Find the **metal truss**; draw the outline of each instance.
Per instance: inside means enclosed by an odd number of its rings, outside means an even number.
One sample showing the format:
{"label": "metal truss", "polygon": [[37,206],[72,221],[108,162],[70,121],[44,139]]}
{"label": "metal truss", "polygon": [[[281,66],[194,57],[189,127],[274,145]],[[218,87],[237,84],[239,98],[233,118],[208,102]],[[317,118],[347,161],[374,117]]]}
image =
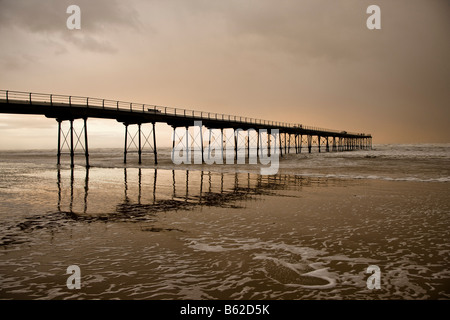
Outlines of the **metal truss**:
{"label": "metal truss", "polygon": [[154,157],[154,163],[156,166],[157,162],[156,136],[155,127],[155,123],[153,123],[148,133],[143,132],[142,127],[143,123],[138,123],[136,124],[138,127],[134,134],[130,132],[128,127],[134,124],[128,123],[124,123],[125,129],[125,134],[124,157],[124,163],[127,163],[127,154],[129,153],[138,152],[138,163],[141,164],[142,162],[142,155],[149,149],[150,149],[147,154],[153,153]]}
{"label": "metal truss", "polygon": [[[84,118],[83,127],[79,133],[74,129],[73,123],[75,119],[56,119],[58,123],[58,135],[57,158],[57,164],[60,165],[61,163],[61,154],[69,154],[71,159],[70,163],[71,167],[74,167],[74,158],[76,153],[77,147],[81,148],[85,157],[86,163],[86,167],[89,167],[88,139],[87,130],[87,118]],[[62,121],[70,121],[70,126],[66,132],[62,129]],[[68,152],[63,152],[65,147],[67,147]],[[84,141],[82,140],[84,135]]]}

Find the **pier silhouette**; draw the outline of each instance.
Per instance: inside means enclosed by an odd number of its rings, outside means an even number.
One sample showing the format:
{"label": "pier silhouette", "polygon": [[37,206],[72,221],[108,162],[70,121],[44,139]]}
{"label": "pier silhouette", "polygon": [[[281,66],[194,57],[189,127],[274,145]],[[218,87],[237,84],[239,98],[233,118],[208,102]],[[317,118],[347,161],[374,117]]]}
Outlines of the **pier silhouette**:
{"label": "pier silhouette", "polygon": [[[56,119],[58,123],[57,164],[60,164],[63,147],[67,147],[70,158],[71,166],[74,166],[74,158],[77,147],[81,146],[86,162],[86,167],[89,167],[88,133],[87,122],[88,118],[99,118],[115,120],[123,124],[125,129],[124,140],[124,163],[127,163],[127,153],[134,151],[138,153],[138,163],[142,164],[142,153],[147,152],[152,153],[154,157],[154,164],[158,164],[155,123],[165,123],[173,128],[173,149],[179,144],[183,144],[187,148],[191,148],[188,144],[197,145],[201,151],[201,161],[204,161],[204,151],[210,150],[212,144],[219,143],[222,150],[228,146],[234,149],[237,158],[238,152],[245,152],[247,159],[250,155],[251,148],[255,148],[257,155],[264,144],[269,148],[273,148],[281,155],[293,152],[300,154],[305,147],[310,154],[314,146],[319,152],[333,152],[366,149],[372,149],[372,138],[371,134],[349,132],[341,130],[335,130],[290,123],[208,112],[96,98],[14,91],[0,90],[0,113],[43,115],[48,118]],[[84,122],[81,132],[75,132],[73,124],[76,119]],[[201,127],[198,134],[193,136],[189,129],[196,125],[201,122]],[[66,133],[61,126],[63,121],[68,121],[71,125]],[[233,130],[232,138],[224,138],[225,129]],[[220,130],[219,138],[212,137],[213,130]],[[209,139],[204,139],[204,128],[209,132]],[[242,132],[248,133],[242,140],[239,135]],[[131,132],[131,125],[135,128],[135,133]],[[250,132],[256,133],[252,139]],[[179,127],[184,132],[179,134]],[[145,133],[144,126],[149,127]],[[188,152],[185,156],[192,156]]]}

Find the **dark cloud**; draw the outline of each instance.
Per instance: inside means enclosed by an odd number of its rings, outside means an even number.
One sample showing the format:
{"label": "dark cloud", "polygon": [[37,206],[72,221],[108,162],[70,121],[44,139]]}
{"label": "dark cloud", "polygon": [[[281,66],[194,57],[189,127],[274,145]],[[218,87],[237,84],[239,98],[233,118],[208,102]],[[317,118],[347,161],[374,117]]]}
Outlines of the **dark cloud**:
{"label": "dark cloud", "polygon": [[306,57],[340,59],[351,59],[357,56],[357,45],[354,40],[356,35],[362,31],[364,26],[364,8],[361,2],[353,2],[353,6],[347,1],[307,1],[297,2],[285,1],[277,1],[277,5],[273,6],[269,1],[258,2],[257,9],[252,6],[245,6],[241,8],[237,6],[232,8],[228,25],[231,32],[238,37],[257,37],[267,49],[272,50],[286,52],[302,58]]}
{"label": "dark cloud", "polygon": [[[404,54],[429,51],[435,53],[436,49],[441,49],[442,53],[447,53],[450,47],[450,43],[444,40],[450,30],[450,2],[443,0],[424,1],[420,0],[393,1],[389,0],[304,0],[300,1],[286,0],[273,1],[269,0],[230,0],[228,1],[190,1],[191,6],[186,6],[185,14],[201,19],[208,14],[213,15],[218,20],[224,21],[230,34],[244,46],[254,46],[256,50],[279,51],[300,58],[339,60],[366,60],[370,58],[384,59],[399,53]],[[366,21],[369,16],[366,12],[367,7],[372,4],[380,5],[382,13],[382,30],[369,31],[366,26]]]}
{"label": "dark cloud", "polygon": [[[138,17],[138,13],[130,6],[122,2],[110,0],[98,0],[94,1],[84,0],[41,0],[37,1],[21,0],[2,0],[0,3],[0,31],[19,29],[34,34],[45,35],[57,42],[74,44],[83,50],[87,50],[105,52],[114,52],[113,45],[102,39],[107,35],[123,29],[131,29],[135,31],[139,31],[140,23]],[[68,5],[77,4],[81,10],[81,30],[72,31],[67,29],[66,22],[69,16],[66,12]]]}

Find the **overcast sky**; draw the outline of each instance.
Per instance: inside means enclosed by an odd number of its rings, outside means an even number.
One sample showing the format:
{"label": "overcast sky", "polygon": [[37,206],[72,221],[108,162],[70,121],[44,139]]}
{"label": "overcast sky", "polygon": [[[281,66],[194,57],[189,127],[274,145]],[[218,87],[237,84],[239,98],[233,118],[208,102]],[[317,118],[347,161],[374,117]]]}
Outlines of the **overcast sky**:
{"label": "overcast sky", "polygon": [[[372,133],[375,143],[450,142],[450,0],[427,0],[276,0],[174,0],[156,1],[140,0],[122,1],[100,0],[0,0],[0,89],[86,96],[234,114],[356,132]],[[24,116],[0,114],[0,148],[56,148],[56,121],[40,116]],[[89,123],[90,147],[122,147],[123,126],[115,121],[90,119]],[[368,30],[366,8],[373,3],[381,7],[381,30]],[[81,30],[68,30],[66,8],[75,3],[81,8]],[[158,125],[158,141],[160,145],[170,145],[170,129],[164,125]]]}

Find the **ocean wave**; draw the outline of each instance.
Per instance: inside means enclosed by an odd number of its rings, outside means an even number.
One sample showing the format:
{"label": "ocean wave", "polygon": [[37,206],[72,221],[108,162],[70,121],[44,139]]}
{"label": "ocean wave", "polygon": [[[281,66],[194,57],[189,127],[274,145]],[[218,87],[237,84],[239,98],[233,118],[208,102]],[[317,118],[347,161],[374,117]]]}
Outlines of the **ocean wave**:
{"label": "ocean wave", "polygon": [[429,178],[407,177],[395,177],[372,175],[363,175],[355,174],[357,175],[341,174],[331,174],[309,173],[297,173],[294,175],[301,176],[319,178],[325,178],[348,179],[355,180],[368,179],[373,180],[396,181],[401,181],[424,182],[450,182],[450,176],[435,178]]}

